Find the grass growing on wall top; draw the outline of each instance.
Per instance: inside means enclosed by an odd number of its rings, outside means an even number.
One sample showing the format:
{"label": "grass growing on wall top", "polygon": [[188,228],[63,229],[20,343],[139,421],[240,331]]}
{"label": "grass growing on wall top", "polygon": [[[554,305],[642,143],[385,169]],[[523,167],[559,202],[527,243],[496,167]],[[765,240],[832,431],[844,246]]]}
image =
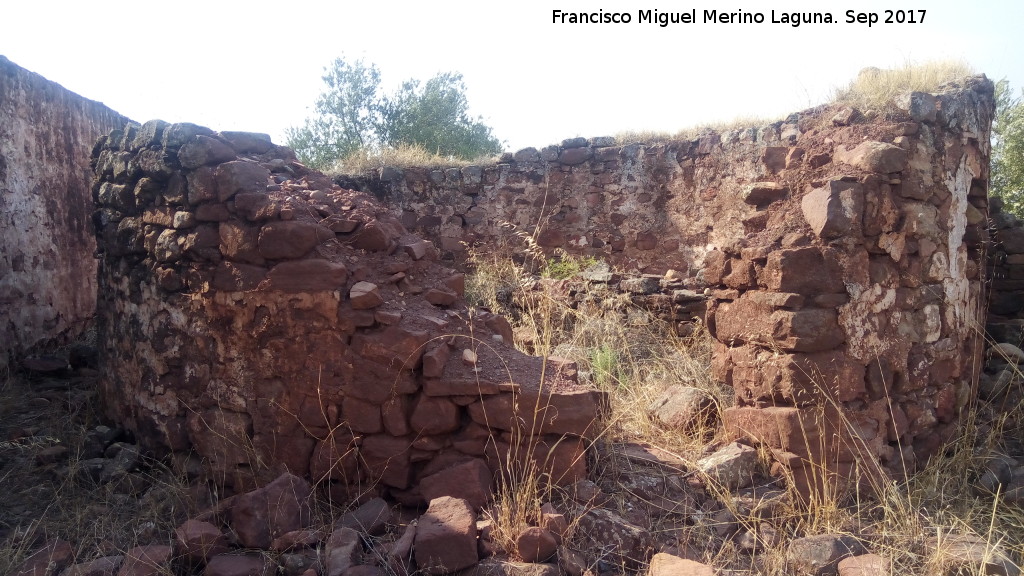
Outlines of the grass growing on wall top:
{"label": "grass growing on wall top", "polygon": [[400,168],[419,167],[442,168],[463,167],[473,165],[486,165],[495,164],[495,157],[481,157],[468,160],[440,155],[429,151],[418,145],[402,144],[396,147],[388,147],[380,149],[373,149],[361,148],[338,160],[329,170],[329,175],[348,174],[363,174],[386,166]]}
{"label": "grass growing on wall top", "polygon": [[[940,60],[918,64],[908,63],[891,69],[865,68],[846,86],[835,90],[830,103],[852,106],[864,112],[872,111],[881,114],[890,114],[896,111],[894,100],[901,94],[909,91],[934,92],[944,83],[961,80],[976,73],[969,64],[961,60]],[[417,145],[401,144],[396,147],[372,148],[361,148],[336,161],[327,172],[331,175],[348,174],[363,174],[386,166],[400,168],[418,167],[435,168],[447,168],[495,164],[498,158],[494,156],[485,156],[467,160],[437,154]],[[655,145],[680,140],[691,140],[709,132],[720,132],[766,126],[783,119],[744,115],[728,120],[701,123],[675,131],[643,130],[627,130],[614,134],[615,145],[622,146],[633,144]]]}
{"label": "grass growing on wall top", "polygon": [[757,116],[744,115],[727,120],[703,123],[681,129],[675,132],[646,130],[631,130],[615,133],[616,145],[622,146],[636,143],[650,145],[682,140],[691,140],[710,132],[722,132],[769,125],[782,119],[780,118],[773,119]]}
{"label": "grass growing on wall top", "polygon": [[[962,80],[977,73],[970,65],[960,60],[940,60],[918,64],[908,63],[893,69],[865,68],[846,86],[835,90],[830,102],[851,106],[864,112],[871,111],[883,114],[895,112],[894,100],[901,94],[909,91],[934,92],[944,83]],[[781,120],[752,116],[739,116],[731,120],[703,123],[676,131],[634,130],[625,131],[615,134],[617,146],[637,143],[651,145],[678,140],[694,139],[707,132],[724,132],[746,128],[765,126]]]}
{"label": "grass growing on wall top", "polygon": [[895,99],[901,94],[909,91],[934,92],[944,83],[961,80],[976,73],[967,63],[961,60],[943,60],[926,62],[922,64],[907,63],[900,67],[885,70],[872,67],[861,70],[857,77],[844,88],[837,89],[833,97],[834,102],[854,107],[864,111],[873,110],[879,113],[887,114],[895,111]]}

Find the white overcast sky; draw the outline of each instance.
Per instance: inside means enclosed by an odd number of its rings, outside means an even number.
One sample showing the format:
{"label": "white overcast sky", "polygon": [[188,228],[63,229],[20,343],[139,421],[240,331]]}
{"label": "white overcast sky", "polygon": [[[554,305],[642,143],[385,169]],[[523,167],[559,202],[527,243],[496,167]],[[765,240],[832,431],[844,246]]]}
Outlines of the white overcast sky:
{"label": "white overcast sky", "polygon": [[[610,135],[623,130],[675,131],[688,126],[743,116],[777,117],[820,103],[866,66],[885,67],[942,58],[960,58],[995,80],[1007,78],[1018,92],[1024,84],[1024,1],[784,1],[688,2],[652,0],[476,2],[367,0],[267,1],[179,0],[174,2],[11,0],[0,9],[0,55],[136,120],[191,121],[216,129],[266,132],[282,143],[285,127],[301,124],[319,93],[323,68],[338,56],[362,57],[379,65],[388,92],[409,77],[425,80],[438,72],[457,71],[464,75],[473,114],[481,114],[510,150],[553,143],[569,137]],[[713,9],[764,13],[765,24],[681,24],[664,27],[636,22],[638,9],[668,12]],[[552,10],[630,12],[635,22],[627,25],[552,25]],[[880,13],[901,7],[928,10],[922,24],[847,24],[845,10]],[[794,27],[769,22],[772,12],[830,11],[839,23]]]}

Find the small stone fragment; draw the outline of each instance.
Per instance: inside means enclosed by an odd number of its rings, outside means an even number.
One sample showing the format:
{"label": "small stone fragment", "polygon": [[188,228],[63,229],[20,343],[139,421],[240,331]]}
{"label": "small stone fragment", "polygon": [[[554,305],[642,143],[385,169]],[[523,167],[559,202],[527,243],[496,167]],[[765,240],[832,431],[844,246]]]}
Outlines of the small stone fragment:
{"label": "small stone fragment", "polygon": [[345,513],[335,524],[335,529],[342,527],[351,528],[363,533],[371,535],[379,535],[384,531],[392,516],[391,509],[387,502],[382,498],[377,497],[368,501],[352,511]]}
{"label": "small stone fragment", "polygon": [[384,300],[380,293],[377,285],[369,282],[362,281],[356,283],[351,289],[349,293],[353,308],[358,310],[374,308],[383,304]]}
{"label": "small stone fragment", "polygon": [[540,525],[552,533],[559,544],[568,536],[569,528],[568,522],[564,514],[559,513],[555,507],[550,503],[544,503],[541,507],[541,518]]}
{"label": "small stone fragment", "polygon": [[680,385],[674,385],[667,389],[662,395],[649,405],[648,410],[655,418],[659,422],[667,428],[687,431],[698,430],[703,426],[712,424],[716,415],[714,400],[708,392],[697,388]]}
{"label": "small stone fragment", "polygon": [[358,563],[358,559],[362,552],[362,543],[360,535],[356,530],[346,527],[334,529],[324,548],[324,567],[323,576],[342,576]]}
{"label": "small stone fragment", "polygon": [[991,352],[994,356],[998,356],[1004,358],[1008,361],[1017,364],[1024,362],[1024,352],[1018,347],[1012,344],[1006,343],[1000,343],[995,345],[991,348]]}
{"label": "small stone fragment", "polygon": [[228,541],[224,534],[213,524],[196,520],[188,520],[175,530],[175,541],[177,553],[193,563],[204,564],[213,556],[228,552]]}
{"label": "small stone fragment", "polygon": [[712,480],[730,489],[742,488],[752,485],[758,464],[757,450],[751,447],[737,443],[732,443],[722,448],[711,455],[698,461],[698,468]]}
{"label": "small stone fragment", "polygon": [[866,553],[865,547],[858,540],[851,536],[838,534],[824,534],[795,539],[790,543],[787,553],[787,557],[790,564],[795,570],[797,574],[811,576],[822,576],[835,573],[839,561],[845,558]]}
{"label": "small stone fragment", "polygon": [[891,576],[893,567],[891,561],[884,557],[874,554],[865,554],[846,558],[840,561],[837,566],[838,572],[838,576]]}
{"label": "small stone fragment", "polygon": [[425,293],[424,298],[433,305],[441,307],[447,307],[452,305],[457,302],[458,297],[454,292],[433,288],[432,288]]}
{"label": "small stone fragment", "polygon": [[658,553],[653,556],[648,569],[647,576],[714,576],[715,572],[712,567],[704,564],[665,553]]}
{"label": "small stone fragment", "polygon": [[446,574],[474,565],[478,562],[476,520],[471,504],[463,500],[445,496],[431,501],[426,513],[420,518],[415,537],[414,553],[418,566],[427,574]]}
{"label": "small stone fragment", "polygon": [[516,552],[521,559],[526,562],[548,562],[556,553],[558,544],[553,534],[549,531],[543,528],[532,526],[520,532],[516,539]]}
{"label": "small stone fragment", "polygon": [[646,562],[653,544],[653,538],[649,531],[631,523],[612,511],[598,508],[585,512],[578,520],[578,527],[583,536],[583,541],[588,549],[600,554],[613,563],[636,567]]}

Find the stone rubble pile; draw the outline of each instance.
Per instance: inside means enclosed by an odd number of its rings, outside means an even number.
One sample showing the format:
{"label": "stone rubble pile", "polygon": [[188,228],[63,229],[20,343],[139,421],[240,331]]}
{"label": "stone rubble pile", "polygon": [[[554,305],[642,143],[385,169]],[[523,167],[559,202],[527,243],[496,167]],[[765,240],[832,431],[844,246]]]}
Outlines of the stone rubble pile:
{"label": "stone rubble pile", "polygon": [[[443,496],[430,500],[428,508],[415,512],[374,496],[325,523],[313,521],[315,491],[308,481],[287,473],[262,488],[228,498],[179,524],[168,541],[156,539],[114,555],[78,558],[72,542],[50,540],[26,559],[14,576],[155,576],[163,574],[201,574],[205,576],[341,576],[352,574],[363,576],[459,573],[480,576],[592,576],[640,570],[650,576],[695,575],[738,575],[767,569],[765,552],[779,549],[788,508],[786,492],[757,486],[710,498],[693,482],[679,482],[674,491],[683,507],[662,508],[651,499],[659,479],[678,478],[664,457],[637,446],[627,449],[642,466],[624,475],[613,489],[630,493],[624,515],[600,503],[609,501],[601,488],[582,480],[566,492],[571,496],[557,507],[545,502],[534,524],[519,531],[512,550],[500,550],[494,540],[495,520],[488,511],[462,498]],[[894,568],[883,543],[874,541],[871,535],[820,534],[789,540],[784,557],[790,572],[797,575],[888,576]],[[953,534],[923,543],[924,549],[942,549],[946,573],[980,569],[990,573],[1016,575],[1021,572],[1004,550],[980,538]],[[650,526],[671,517],[688,516],[714,529],[719,537],[734,539],[742,555],[728,563],[736,568],[715,568],[704,562],[690,529],[661,531],[656,537]]]}
{"label": "stone rubble pile", "polygon": [[[27,547],[34,552],[12,574],[19,576],[125,576],[174,574],[322,576],[326,574],[442,574],[460,572],[482,575],[594,576],[636,571],[651,574],[715,574],[735,576],[766,571],[782,552],[795,574],[888,575],[891,571],[888,544],[871,533],[829,534],[790,539],[794,492],[787,492],[778,478],[765,477],[756,449],[737,443],[707,445],[700,460],[684,461],[679,455],[641,444],[600,443],[595,452],[604,469],[595,482],[584,479],[555,492],[552,500],[538,507],[529,525],[499,542],[496,536],[502,508],[493,499],[491,473],[481,461],[468,461],[425,479],[419,486],[428,505],[411,508],[367,493],[338,509],[328,507],[324,497],[309,481],[286,472],[259,488],[218,500],[218,490],[196,457],[176,453],[165,464],[146,457],[125,431],[101,425],[83,431],[79,442],[34,449],[24,460],[42,478],[83,487],[108,506],[135,510],[159,521],[138,521],[124,534],[95,533],[96,541],[39,540]],[[980,538],[945,534],[923,543],[925,550],[941,549],[950,573],[981,568],[991,573],[1017,574],[1012,555]],[[59,375],[48,365],[29,385],[41,396],[25,404],[13,418],[20,422],[39,422],[44,399],[69,401],[67,387],[76,392],[92,389],[96,371],[82,367],[68,371],[66,359]],[[1004,505],[1018,505],[1024,469],[1012,456],[994,455],[976,478],[976,493],[988,499],[998,491]],[[666,416],[661,425],[685,431],[688,423],[705,417],[705,397],[676,388],[653,404],[651,410]],[[28,445],[33,437],[51,437],[53,421],[45,420],[40,428],[14,428],[6,436]],[[991,352],[1019,360],[1024,354],[1002,344]],[[90,399],[76,395],[61,410],[72,411]],[[175,488],[166,465],[189,484]],[[11,514],[27,522],[39,520],[28,510]],[[724,558],[716,547],[730,545],[738,554]],[[677,405],[666,404],[678,396],[691,400]]]}

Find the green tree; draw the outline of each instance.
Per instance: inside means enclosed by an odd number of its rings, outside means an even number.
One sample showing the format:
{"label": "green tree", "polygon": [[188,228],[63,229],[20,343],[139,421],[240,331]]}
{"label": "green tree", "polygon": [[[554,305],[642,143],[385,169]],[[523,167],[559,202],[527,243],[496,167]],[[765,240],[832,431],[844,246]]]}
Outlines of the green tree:
{"label": "green tree", "polygon": [[996,83],[996,114],[993,122],[990,185],[990,193],[1003,199],[1007,211],[1024,218],[1024,100],[1021,96],[1014,97],[1008,81],[1004,79]]}
{"label": "green tree", "polygon": [[374,64],[367,64],[361,59],[350,63],[338,57],[326,70],[323,78],[325,88],[315,103],[315,116],[307,119],[302,127],[290,128],[286,131],[287,143],[305,164],[318,168],[326,168],[339,158],[344,156],[359,148],[376,146],[381,107],[379,94],[380,72]]}
{"label": "green tree", "polygon": [[422,84],[417,80],[408,80],[392,95],[380,95],[380,73],[376,66],[360,60],[351,63],[340,57],[327,68],[323,77],[325,88],[316,101],[315,114],[301,127],[289,129],[286,133],[288,144],[307,165],[322,169],[358,149],[373,150],[405,144],[419,146],[430,152],[444,156],[467,159],[486,154],[501,152],[502,144],[480,117],[469,116],[466,89],[461,73],[441,73]]}
{"label": "green tree", "polygon": [[493,136],[491,129],[482,122],[482,118],[473,119],[469,115],[464,82],[460,73],[441,73],[421,85],[417,80],[406,81],[393,96],[383,99],[380,135],[383,145],[394,146],[401,144],[414,144],[439,155],[469,159],[484,154],[494,154],[501,151],[502,143]]}

